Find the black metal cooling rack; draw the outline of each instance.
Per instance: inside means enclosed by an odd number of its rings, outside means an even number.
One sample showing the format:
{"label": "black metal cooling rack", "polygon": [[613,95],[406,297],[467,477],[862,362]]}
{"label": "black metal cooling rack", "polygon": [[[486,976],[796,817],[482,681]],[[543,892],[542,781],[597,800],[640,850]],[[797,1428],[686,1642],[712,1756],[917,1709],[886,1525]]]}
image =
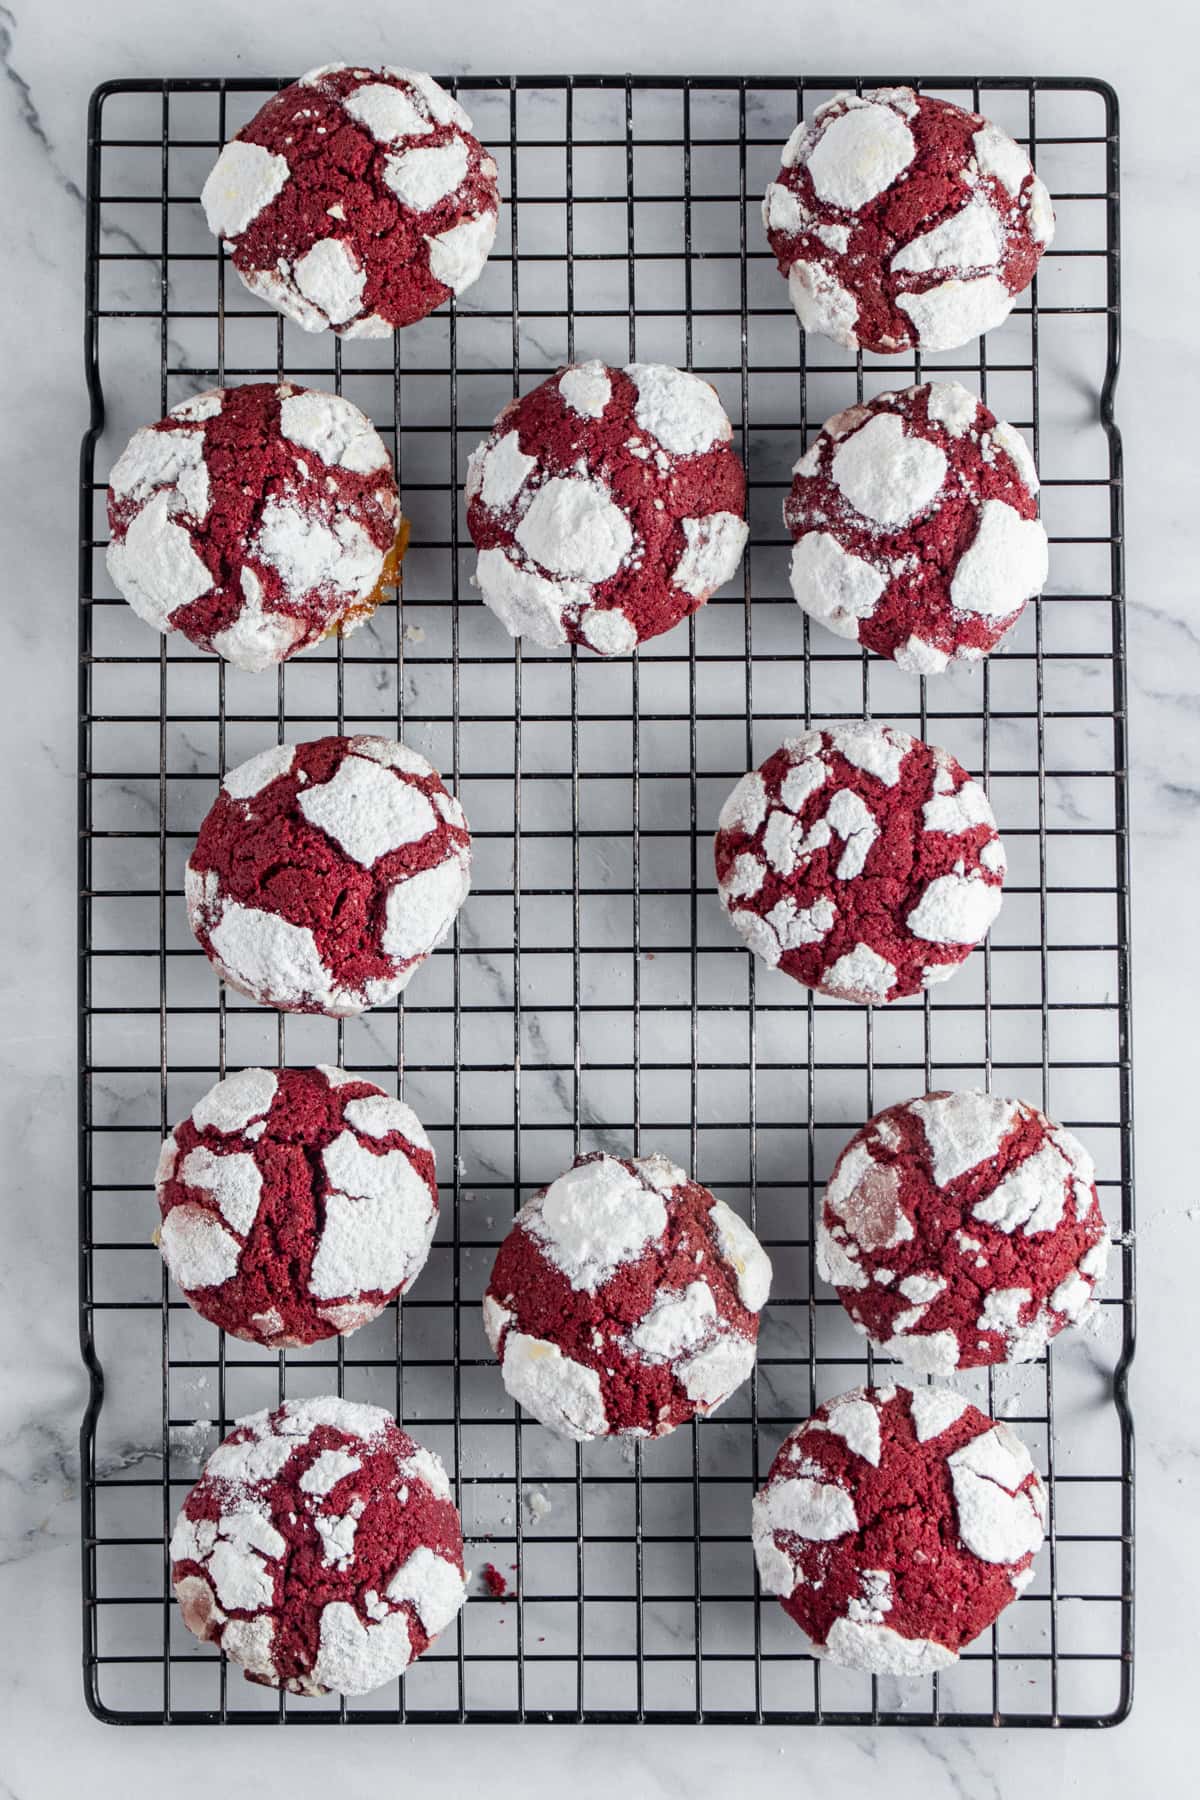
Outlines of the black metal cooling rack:
{"label": "black metal cooling rack", "polygon": [[[82,450],[80,577],[80,1265],[82,1346],[93,1388],[82,1434],[83,1649],[87,1704],[103,1719],[136,1723],[561,1720],[1109,1725],[1127,1713],[1132,1683],[1133,1436],[1124,1383],[1134,1344],[1121,450],[1112,414],[1119,345],[1117,103],[1109,87],[1087,79],[939,79],[917,84],[990,114],[1028,145],[1055,198],[1059,237],[1009,323],[975,348],[924,364],[960,376],[1035,440],[1053,549],[1051,591],[1028,610],[1007,653],[959,677],[919,681],[810,627],[788,598],[780,501],[805,434],[847,402],[922,375],[921,359],[853,358],[800,335],[756,217],[794,120],[831,91],[879,78],[479,77],[453,82],[501,166],[505,203],[495,255],[465,301],[382,346],[305,337],[245,295],[204,230],[196,195],[220,144],[282,83],[271,80],[112,81],[95,92],[89,114],[85,352],[91,419]],[[1095,1152],[1119,1255],[1097,1336],[1070,1334],[1039,1364],[979,1376],[971,1395],[1018,1425],[1050,1481],[1053,1521],[1036,1583],[954,1670],[920,1683],[873,1680],[812,1662],[775,1602],[758,1598],[747,1537],[750,1495],[791,1423],[875,1367],[813,1271],[813,1203],[841,1141],[876,1108],[925,1087],[977,1083],[1022,1093],[1079,1130]],[[249,1685],[183,1631],[170,1596],[166,1536],[206,1449],[246,1410],[331,1387],[390,1405],[452,1468],[474,1567],[489,1559],[512,1578],[509,1597],[478,1598],[404,1681],[356,1702],[295,1700]],[[252,678],[152,636],[114,596],[103,568],[105,475],[131,429],[204,386],[279,375],[335,385],[364,406],[393,445],[413,534],[403,598],[347,643]],[[660,359],[697,368],[720,388],[749,470],[752,533],[741,585],[627,662],[516,648],[471,593],[459,490],[466,455],[506,399],[574,356]],[[584,1147],[663,1148],[748,1214],[777,1266],[756,1378],[713,1419],[624,1458],[616,1445],[567,1446],[515,1418],[485,1351],[477,1302],[513,1206]],[[350,1339],[275,1358],[221,1338],[172,1294],[151,1241],[156,1140],[228,1066],[333,1060],[403,1089],[436,1139],[443,1182],[440,1237],[413,1296]],[[821,1001],[757,967],[719,918],[706,839],[727,786],[801,720],[884,716],[946,743],[988,782],[1013,866],[991,943],[947,987],[878,1013]],[[270,741],[334,729],[402,732],[454,781],[476,830],[476,887],[455,934],[396,1008],[341,1023],[269,1015],[219,991],[182,918],[181,864],[222,771]]]}

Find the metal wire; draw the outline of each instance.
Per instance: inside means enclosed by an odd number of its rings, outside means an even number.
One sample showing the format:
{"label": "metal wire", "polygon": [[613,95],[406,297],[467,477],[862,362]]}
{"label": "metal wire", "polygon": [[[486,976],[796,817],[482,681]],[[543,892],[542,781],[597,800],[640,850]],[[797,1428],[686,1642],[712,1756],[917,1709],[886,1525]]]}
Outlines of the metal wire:
{"label": "metal wire", "polygon": [[[940,360],[1035,438],[1052,546],[1053,592],[1031,607],[1008,652],[962,680],[918,681],[810,629],[787,597],[778,504],[807,433],[840,405],[922,374],[921,361],[846,357],[798,332],[754,214],[793,120],[831,89],[875,85],[869,78],[518,77],[454,82],[508,176],[501,242],[470,300],[376,348],[305,337],[244,298],[197,220],[196,192],[217,148],[281,82],[256,79],[105,83],[89,107],[85,355],[91,413],[80,468],[80,1329],[92,1392],[81,1436],[84,1687],[92,1712],[114,1722],[675,1721],[1103,1726],[1124,1717],[1132,1698],[1133,1433],[1125,1386],[1134,1330],[1121,448],[1113,416],[1120,322],[1117,99],[1103,83],[1065,78],[913,81],[996,117],[1028,144],[1053,191],[1060,238],[1012,324],[975,354]],[[976,1082],[1035,1099],[1089,1139],[1121,1253],[1104,1311],[1113,1329],[1029,1367],[968,1382],[973,1398],[1018,1424],[1050,1479],[1053,1522],[1037,1582],[955,1669],[924,1683],[881,1682],[814,1663],[775,1603],[758,1596],[747,1539],[749,1498],[785,1432],[818,1400],[880,1371],[814,1277],[814,1205],[839,1143],[876,1107],[932,1085]],[[212,1421],[207,1447],[248,1409],[330,1387],[391,1406],[452,1468],[473,1559],[513,1563],[512,1596],[478,1599],[402,1682],[362,1700],[299,1701],[245,1684],[183,1631],[170,1592],[166,1537],[200,1462],[194,1422]],[[128,429],[205,385],[286,376],[350,391],[391,438],[413,531],[403,599],[353,639],[281,669],[275,687],[151,636],[113,595],[103,571],[105,471]],[[571,357],[677,360],[710,376],[739,426],[753,522],[741,589],[618,666],[513,647],[466,587],[458,491],[464,458],[500,404]],[[478,1297],[511,1209],[583,1148],[663,1148],[745,1209],[777,1265],[755,1379],[714,1418],[623,1459],[615,1445],[565,1447],[513,1417],[478,1330]],[[948,742],[989,784],[1014,868],[993,940],[948,987],[877,1015],[809,997],[757,967],[719,920],[705,841],[724,790],[801,721],[875,715]],[[174,1296],[151,1243],[155,1141],[229,1064],[334,1060],[404,1089],[435,1138],[443,1181],[440,1237],[415,1294],[352,1338],[275,1357],[223,1340]],[[462,794],[475,831],[477,883],[459,929],[398,1007],[349,1022],[276,1018],[220,993],[182,918],[181,863],[222,772],[266,742],[342,729],[392,729],[431,755]],[[526,1511],[532,1487],[552,1503],[548,1518]]]}

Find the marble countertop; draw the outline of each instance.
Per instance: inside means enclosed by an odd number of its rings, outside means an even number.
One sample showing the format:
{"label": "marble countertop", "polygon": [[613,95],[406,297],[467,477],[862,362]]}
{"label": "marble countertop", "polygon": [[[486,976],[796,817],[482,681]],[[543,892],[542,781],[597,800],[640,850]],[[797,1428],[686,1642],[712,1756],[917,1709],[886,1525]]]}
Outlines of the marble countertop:
{"label": "marble countertop", "polygon": [[[844,0],[790,11],[760,0],[612,1],[596,10],[458,0],[419,20],[387,0],[150,5],[147,0],[0,4],[0,109],[8,360],[1,426],[0,564],[8,575],[8,650],[0,669],[6,754],[15,766],[2,794],[7,862],[24,873],[3,897],[4,1255],[0,1260],[0,1335],[7,1377],[0,1391],[0,1684],[0,1794],[31,1800],[85,1791],[98,1799],[161,1780],[182,1796],[252,1777],[269,1793],[372,1792],[382,1783],[484,1784],[490,1794],[706,1793],[752,1781],[767,1794],[886,1776],[890,1795],[1117,1792],[1178,1778],[1165,1748],[1194,1697],[1180,1623],[1200,1606],[1196,1558],[1175,1552],[1192,1534],[1200,1429],[1195,1406],[1180,1403],[1200,1220],[1193,1183],[1176,1179],[1176,1122],[1194,1107],[1189,1000],[1200,972],[1192,923],[1200,868],[1200,784],[1196,772],[1200,642],[1188,543],[1200,477],[1195,434],[1179,428],[1175,396],[1196,388],[1197,256],[1186,227],[1194,143],[1192,78],[1200,27],[1160,0],[1132,9],[1112,0],[967,9],[938,0],[915,9]],[[1097,74],[1117,85],[1123,109],[1125,353],[1117,410],[1126,444],[1141,1331],[1132,1388],[1139,1427],[1138,1682],[1133,1717],[1113,1734],[928,1731],[548,1728],[292,1733],[115,1732],[86,1716],[80,1684],[76,1437],[85,1389],[76,1348],[74,1219],[75,493],[77,444],[84,417],[80,331],[84,106],[90,89],[104,77],[299,70],[339,55],[450,71],[575,70],[1038,72]]]}

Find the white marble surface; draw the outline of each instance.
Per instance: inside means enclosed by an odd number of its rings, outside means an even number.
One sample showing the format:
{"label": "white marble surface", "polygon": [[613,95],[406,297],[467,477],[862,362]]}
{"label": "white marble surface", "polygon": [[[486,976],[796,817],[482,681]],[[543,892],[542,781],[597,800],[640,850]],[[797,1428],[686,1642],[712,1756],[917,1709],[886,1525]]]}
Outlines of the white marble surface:
{"label": "white marble surface", "polygon": [[[7,364],[0,435],[3,464],[0,566],[6,571],[8,647],[0,671],[9,780],[4,784],[3,1132],[4,1168],[0,1330],[6,1376],[0,1398],[0,1793],[31,1799],[85,1791],[102,1799],[154,1781],[185,1795],[253,1777],[266,1793],[371,1792],[401,1784],[485,1785],[490,1794],[706,1793],[754,1781],[764,1793],[813,1791],[824,1782],[886,1780],[893,1796],[1087,1792],[1100,1795],[1180,1780],[1171,1728],[1194,1709],[1193,1619],[1200,1601],[1194,1552],[1179,1549],[1194,1517],[1200,1426],[1184,1391],[1200,1216],[1179,1123],[1194,1112],[1195,896],[1200,867],[1200,785],[1196,771],[1200,647],[1192,558],[1200,464],[1179,400],[1195,392],[1194,109],[1195,24],[1176,6],[1099,4],[886,7],[857,0],[790,10],[758,0],[565,7],[515,0],[505,7],[455,0],[423,17],[390,1],[209,0],[184,8],[131,0],[30,0],[0,8],[0,120]],[[1139,1675],[1133,1718],[1113,1735],[743,1730],[437,1730],[310,1734],[117,1732],[87,1718],[80,1691],[75,1438],[84,1389],[76,1352],[73,1159],[74,1053],[75,469],[83,402],[79,348],[84,104],[91,86],[107,76],[298,70],[339,55],[449,70],[896,70],[1092,72],[1115,81],[1123,98],[1126,344],[1119,407],[1127,454],[1132,732],[1141,1346],[1132,1384],[1140,1426]]]}

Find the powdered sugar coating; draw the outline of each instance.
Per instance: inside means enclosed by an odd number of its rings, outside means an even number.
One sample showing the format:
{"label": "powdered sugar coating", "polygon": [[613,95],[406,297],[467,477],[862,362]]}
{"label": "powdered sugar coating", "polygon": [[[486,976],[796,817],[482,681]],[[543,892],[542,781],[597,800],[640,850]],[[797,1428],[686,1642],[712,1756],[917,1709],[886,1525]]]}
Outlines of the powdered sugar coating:
{"label": "powdered sugar coating", "polygon": [[422,72],[396,68],[373,70],[331,63],[279,92],[224,148],[200,195],[210,230],[223,241],[244,284],[308,332],[330,328],[348,337],[382,337],[427,315],[478,279],[495,237],[499,203],[496,165],[474,136],[470,119],[453,98]]}
{"label": "powdered sugar coating", "polygon": [[585,1157],[523,1206],[498,1254],[483,1302],[484,1326],[511,1397],[543,1425],[578,1442],[611,1435],[659,1436],[721,1404],[752,1372],[760,1310],[769,1290],[771,1265],[747,1223],[662,1156],[628,1160],[600,1153]]}
{"label": "powdered sugar coating", "polygon": [[1034,1467],[1026,1446],[1011,1428],[998,1421],[989,1430],[974,1437],[946,1459],[951,1472],[960,1534],[965,1545],[985,1562],[1006,1566],[1036,1554],[1044,1538],[1046,1511],[1045,1495],[1035,1475],[1033,1484],[1028,1483]]}
{"label": "powdered sugar coating", "polygon": [[743,777],[721,810],[715,844],[718,894],[733,926],[763,962],[822,992],[866,1005],[917,993],[952,972],[988,930],[998,911],[1006,862],[986,795],[949,754],[889,727],[865,723],[812,731],[786,742],[759,770]]}
{"label": "powdered sugar coating", "polygon": [[456,1616],[467,1593],[460,1522],[439,1460],[414,1442],[383,1409],[329,1397],[286,1402],[278,1411],[245,1417],[212,1455],[178,1516],[171,1540],[172,1580],[186,1626],[202,1640],[215,1643],[254,1681],[300,1694],[364,1694],[401,1673]]}
{"label": "powdered sugar coating", "polygon": [[563,1436],[582,1442],[607,1434],[607,1423],[599,1375],[595,1369],[567,1356],[555,1342],[506,1328],[502,1339],[492,1344],[500,1357],[505,1387],[514,1400],[535,1419]]}
{"label": "powdered sugar coating", "polygon": [[1030,283],[1053,230],[1053,208],[1024,151],[996,125],[947,101],[900,88],[838,94],[797,127],[783,152],[783,166],[763,199],[764,225],[802,325],[848,347],[890,353],[917,346],[925,351],[953,349],[1003,322],[1020,292]]}
{"label": "powdered sugar coating", "polygon": [[945,481],[948,465],[945,453],[929,439],[906,433],[900,417],[880,408],[857,431],[839,433],[831,464],[831,478],[848,506],[873,525],[898,527],[925,512]]}
{"label": "powdered sugar coating", "polygon": [[428,211],[456,191],[467,174],[470,160],[467,145],[462,139],[453,139],[443,145],[430,147],[417,145],[390,157],[385,165],[384,180],[405,206],[416,212]]}
{"label": "powdered sugar coating", "polygon": [[196,1206],[181,1204],[163,1225],[159,1233],[159,1244],[164,1258],[181,1287],[189,1289],[223,1285],[236,1275],[240,1251],[239,1239],[224,1226],[214,1213]]}
{"label": "powdered sugar coating", "polygon": [[[429,134],[433,128],[432,120],[421,101],[405,86],[396,86],[383,82],[369,82],[356,88],[345,97],[342,104],[346,112],[365,125],[377,142],[391,144],[402,139],[416,139]],[[312,71],[302,80],[311,86],[318,71]]]}
{"label": "powdered sugar coating", "polygon": [[1106,1268],[1109,1244],[1090,1157],[1080,1141],[1027,1103],[965,1090],[933,1093],[889,1108],[868,1122],[841,1152],[826,1190],[817,1244],[818,1271],[835,1286],[854,1324],[887,1352],[924,1373],[948,1374],[959,1368],[1032,1360],[1060,1331],[1087,1312]]}
{"label": "powdered sugar coating", "polygon": [[1038,480],[1025,439],[956,382],[937,382],[882,395],[831,417],[796,467],[783,515],[794,542],[790,581],[799,606],[831,629],[920,674],[938,673],[953,661],[976,661],[997,645],[1047,579],[1048,541],[1037,515]]}
{"label": "powdered sugar coating", "polygon": [[521,552],[551,574],[578,578],[591,589],[617,572],[632,550],[633,536],[629,521],[605,484],[584,476],[553,477],[543,482],[534,493],[515,528],[514,539]]}
{"label": "powdered sugar coating", "polygon": [[345,1017],[393,1000],[451,927],[470,886],[470,833],[461,808],[423,757],[392,740],[360,736],[316,739],[280,757],[278,771],[261,756],[231,774],[203,824],[184,877],[189,921],[203,949],[227,983],[266,1006]]}
{"label": "powdered sugar coating", "polygon": [[467,477],[468,525],[479,552],[475,579],[484,599],[512,633],[551,648],[573,641],[606,656],[623,655],[691,613],[736,572],[746,540],[744,473],[731,444],[732,428],[715,391],[698,376],[660,364],[632,364],[622,371],[595,361],[568,367],[503,410],[490,436],[471,455]]}
{"label": "powdered sugar coating", "polygon": [[[911,165],[917,151],[911,130],[899,112],[873,99],[864,104],[833,115],[808,152],[807,165],[814,193],[819,199],[844,211],[856,211],[884,191]],[[791,166],[804,159],[793,156]]]}
{"label": "powdered sugar coating", "polygon": [[735,1271],[738,1293],[747,1311],[759,1313],[767,1301],[772,1273],[770,1261],[750,1226],[724,1202],[717,1199],[710,1209],[710,1221],[716,1232],[722,1255]]}
{"label": "powdered sugar coating", "polygon": [[168,1269],[197,1313],[239,1338],[275,1349],[311,1343],[358,1328],[409,1288],[427,1259],[439,1210],[433,1150],[413,1111],[368,1082],[341,1070],[244,1070],[219,1082],[167,1139],[156,1182],[162,1222],[158,1242]]}
{"label": "powdered sugar coating", "polygon": [[662,364],[632,363],[624,370],[638,391],[634,414],[638,427],[670,455],[683,456],[699,455],[732,438],[732,427],[714,387],[690,372]]}
{"label": "powdered sugar coating", "polygon": [[251,1068],[226,1077],[197,1102],[190,1116],[195,1129],[201,1133],[214,1129],[223,1136],[242,1132],[249,1125],[264,1118],[278,1092],[278,1077],[273,1071]]}
{"label": "powdered sugar coating", "polygon": [[348,755],[328,782],[304,789],[297,797],[299,809],[308,821],[322,830],[363,868],[370,868],[378,858],[424,838],[437,827],[437,815],[425,791],[409,782],[396,780],[394,771],[372,760]]}
{"label": "powdered sugar coating", "polygon": [[963,554],[951,582],[951,600],[954,607],[963,612],[980,614],[987,620],[1011,618],[1014,607],[1019,611],[1030,591],[1039,592],[1046,579],[1048,555],[1044,530],[1038,521],[1024,518],[1011,506],[1002,501],[989,499],[983,502],[976,537]]}
{"label": "powdered sugar coating", "polygon": [[428,248],[430,272],[443,286],[458,294],[472,286],[482,272],[494,240],[496,224],[495,215],[486,210],[440,233],[426,234],[425,241]]}
{"label": "powdered sugar coating", "polygon": [[582,416],[598,419],[602,416],[611,398],[612,385],[603,363],[594,362],[566,367],[558,380],[559,390],[566,404]]}
{"label": "powdered sugar coating", "polygon": [[343,397],[283,384],[262,383],[212,392],[183,403],[156,424],[138,429],[112,468],[108,497],[108,570],[117,588],[142,619],[164,633],[181,631],[191,642],[253,673],[273,666],[333,632],[348,634],[371,614],[398,568],[406,537],[390,454],[366,416]]}
{"label": "powdered sugar coating", "polygon": [[205,182],[202,200],[210,231],[223,238],[237,238],[278,195],[291,175],[287,157],[274,154],[260,145],[235,139],[225,147],[221,157]]}
{"label": "powdered sugar coating", "polygon": [[602,1157],[580,1162],[550,1184],[521,1226],[540,1243],[547,1258],[564,1273],[573,1288],[595,1293],[623,1263],[637,1259],[649,1243],[666,1229],[666,1203],[654,1187],[616,1158]]}
{"label": "powdered sugar coating", "polygon": [[816,1655],[868,1673],[918,1677],[952,1665],[962,1649],[991,1624],[1027,1583],[1045,1532],[1045,1490],[1025,1446],[1015,1434],[948,1390],[896,1387],[859,1390],[826,1403],[786,1438],[753,1505],[753,1541],[761,1583],[809,1637]]}

